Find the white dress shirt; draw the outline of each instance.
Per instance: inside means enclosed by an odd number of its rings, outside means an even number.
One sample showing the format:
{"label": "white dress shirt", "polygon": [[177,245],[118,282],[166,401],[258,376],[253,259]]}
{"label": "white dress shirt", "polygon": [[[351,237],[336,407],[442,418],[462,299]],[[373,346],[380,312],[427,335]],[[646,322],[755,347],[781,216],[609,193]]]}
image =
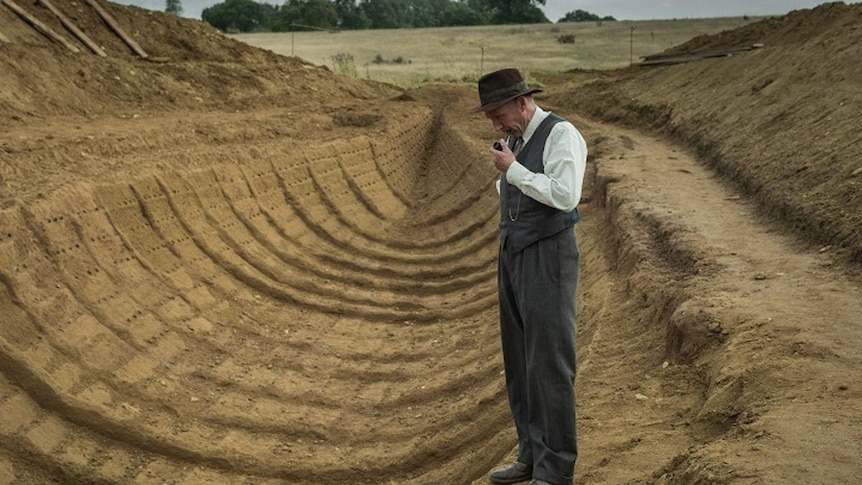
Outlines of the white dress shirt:
{"label": "white dress shirt", "polygon": [[[533,173],[516,160],[506,172],[506,180],[528,196],[539,202],[566,212],[572,211],[580,201],[586,164],[587,152],[586,142],[578,130],[567,120],[554,125],[546,141],[543,152],[544,173]],[[535,112],[526,129],[523,136],[525,145],[549,113],[537,107]],[[499,194],[499,180],[497,186]]]}

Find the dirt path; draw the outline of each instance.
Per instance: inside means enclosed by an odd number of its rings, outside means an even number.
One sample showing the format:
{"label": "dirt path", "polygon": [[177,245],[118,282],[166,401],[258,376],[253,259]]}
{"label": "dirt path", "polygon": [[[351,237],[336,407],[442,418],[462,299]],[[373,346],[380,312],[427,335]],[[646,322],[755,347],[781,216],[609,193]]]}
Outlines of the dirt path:
{"label": "dirt path", "polygon": [[[604,251],[604,267],[586,267],[588,285],[581,304],[586,308],[587,343],[581,342],[580,390],[583,457],[580,468],[584,483],[625,483],[634,480],[651,483],[641,472],[657,463],[666,463],[652,478],[709,477],[723,483],[841,483],[860,476],[860,393],[862,350],[862,291],[841,266],[833,266],[828,249],[806,248],[759,218],[752,206],[729,190],[686,151],[631,131],[587,123],[588,131],[602,134],[598,148],[595,205],[603,205],[604,220],[582,224],[581,233],[597,232],[599,239],[588,238],[587,251]],[[607,249],[607,235],[616,233],[617,249]],[[631,298],[620,302],[621,288]],[[598,226],[611,221],[612,229]],[[632,300],[645,302],[639,309]]]}

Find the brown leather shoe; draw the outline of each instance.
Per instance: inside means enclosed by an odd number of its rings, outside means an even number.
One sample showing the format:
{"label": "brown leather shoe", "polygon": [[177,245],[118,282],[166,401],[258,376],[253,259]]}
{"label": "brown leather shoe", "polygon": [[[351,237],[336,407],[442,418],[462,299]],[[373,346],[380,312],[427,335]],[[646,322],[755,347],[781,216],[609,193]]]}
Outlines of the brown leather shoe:
{"label": "brown leather shoe", "polygon": [[489,480],[495,484],[512,484],[529,480],[532,478],[532,466],[516,461],[510,466],[498,469],[492,472],[489,476]]}

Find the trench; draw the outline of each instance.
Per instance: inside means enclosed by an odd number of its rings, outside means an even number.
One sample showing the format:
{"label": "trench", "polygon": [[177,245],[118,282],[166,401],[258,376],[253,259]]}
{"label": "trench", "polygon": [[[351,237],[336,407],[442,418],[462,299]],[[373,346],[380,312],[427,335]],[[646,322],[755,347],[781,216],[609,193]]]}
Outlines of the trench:
{"label": "trench", "polygon": [[[11,204],[0,211],[0,312],[3,316],[0,392],[1,477],[36,481],[39,476],[88,483],[142,482],[157,477],[179,483],[376,483],[381,476],[412,484],[484,482],[485,473],[510,454],[514,440],[504,395],[496,328],[496,245],[497,207],[493,167],[463,161],[482,159],[485,142],[441,114],[409,109],[388,136],[330,140],[289,151],[277,141],[261,141],[251,156],[224,149],[231,160],[200,168],[154,173],[123,181],[72,184],[32,204]],[[613,194],[614,180],[591,169],[579,232],[583,258],[578,327],[580,428],[587,441],[609,413],[644,413],[637,400],[626,399],[612,410],[589,405],[619,396],[666,394],[668,407],[651,411],[650,420],[675,423],[661,438],[676,440],[679,452],[727,428],[726,416],[692,431],[690,424],[707,398],[706,378],[689,364],[714,343],[684,306],[692,297],[676,282],[696,272],[699,258],[674,238],[676,229],[635,210]],[[608,373],[643,374],[643,369],[665,368],[665,375],[643,376],[623,392],[601,386]],[[625,429],[619,432],[619,449],[648,448],[652,434],[635,443]],[[676,458],[666,455],[656,469]]]}

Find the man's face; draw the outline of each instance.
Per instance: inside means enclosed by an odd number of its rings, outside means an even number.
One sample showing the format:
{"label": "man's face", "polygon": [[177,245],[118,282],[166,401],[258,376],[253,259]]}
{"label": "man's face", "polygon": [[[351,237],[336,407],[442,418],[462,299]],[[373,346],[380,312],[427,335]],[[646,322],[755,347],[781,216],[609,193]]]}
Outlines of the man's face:
{"label": "man's face", "polygon": [[508,134],[513,138],[522,137],[529,121],[526,115],[526,99],[522,96],[505,104],[485,113],[487,118],[491,121],[495,131],[500,131]]}

